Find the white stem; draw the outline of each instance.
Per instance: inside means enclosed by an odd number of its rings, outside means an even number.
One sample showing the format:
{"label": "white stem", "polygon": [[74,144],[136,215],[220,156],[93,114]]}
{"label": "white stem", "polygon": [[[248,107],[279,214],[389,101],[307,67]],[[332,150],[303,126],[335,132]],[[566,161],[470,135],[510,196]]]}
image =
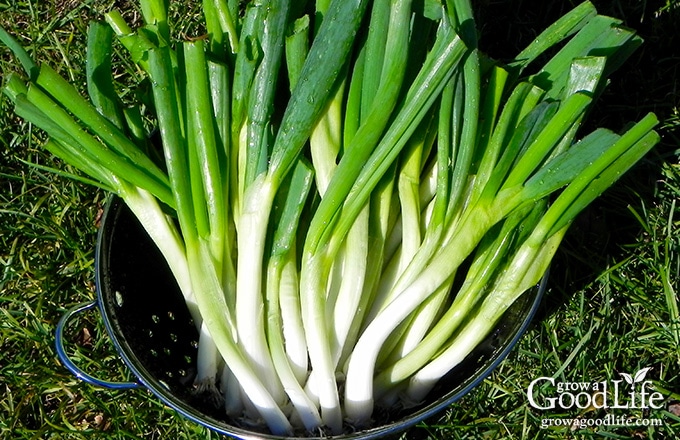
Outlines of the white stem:
{"label": "white stem", "polygon": [[[280,255],[272,256],[268,264],[267,273],[267,279],[268,323],[267,332],[269,348],[276,371],[286,393],[296,411],[296,418],[291,419],[293,423],[301,422],[308,431],[312,431],[321,427],[322,421],[315,403],[303,392],[302,383],[296,376],[285,347],[284,326],[281,314],[280,302],[282,289],[284,284],[290,284],[295,282],[296,265],[295,254],[294,250],[289,250],[289,254],[285,256]],[[293,275],[291,280],[290,274],[285,280],[282,274],[286,268],[288,273],[292,270]],[[298,341],[288,341],[296,343]],[[291,322],[287,324],[295,324]]]}
{"label": "white stem", "polygon": [[225,295],[215,269],[212,265],[213,261],[206,242],[200,241],[196,243],[188,243],[188,255],[193,284],[197,293],[197,301],[205,322],[222,357],[233,373],[249,400],[270,429],[276,435],[289,435],[292,431],[292,426],[276,400],[272,396],[263,382],[266,378],[260,378],[253,369],[246,356],[240,348],[232,332],[234,319],[227,305]]}
{"label": "white stem", "polygon": [[265,332],[265,309],[262,285],[263,279],[263,261],[267,227],[275,193],[272,183],[265,175],[261,175],[249,187],[244,197],[241,215],[238,221],[238,233],[237,246],[238,252],[236,286],[236,326],[238,334],[238,341],[247,359],[258,376],[265,384],[274,399],[281,404],[285,401],[285,394],[276,373],[267,344]]}
{"label": "white stem", "polygon": [[398,187],[399,191],[399,197],[401,204],[401,219],[402,233],[400,259],[398,272],[402,273],[411,262],[415,256],[421,244],[421,213],[418,193],[419,189],[418,182],[416,182],[407,173],[402,173],[399,177]]}
{"label": "white stem", "polygon": [[419,344],[430,329],[438,316],[440,315],[442,306],[449,296],[450,287],[450,283],[446,283],[434,294],[430,296],[416,313],[406,332],[402,338],[398,355],[400,359],[409,353]]}
{"label": "white stem", "polygon": [[440,355],[417,372],[410,380],[405,395],[406,400],[415,404],[423,400],[442,376],[459,364],[485,339],[489,332],[495,325],[497,318],[483,309],[479,314],[469,321],[455,338],[454,342]]}
{"label": "white stem", "polygon": [[[359,339],[349,360],[345,385],[345,406],[347,417],[359,425],[366,423],[371,416],[373,404],[373,376],[378,355],[385,342],[390,335],[413,311],[445,282],[468,253],[464,251],[471,243],[461,243],[461,250],[449,256],[447,251],[439,255],[421,272],[409,286],[393,295],[392,300],[369,324]],[[475,239],[466,235],[462,241],[470,241]]]}
{"label": "white stem", "polygon": [[301,304],[303,321],[312,370],[308,381],[317,396],[323,422],[335,434],[341,433],[343,424],[335,373],[335,368],[330,349],[326,316],[326,310],[322,262],[324,255],[320,253],[306,259],[303,265],[301,276]]}
{"label": "white stem", "polygon": [[420,205],[425,206],[431,203],[435,198],[437,193],[438,167],[435,162],[433,162],[427,166],[420,181],[419,194]]}
{"label": "white stem", "polygon": [[220,382],[220,389],[224,397],[224,401],[225,411],[228,416],[235,418],[241,417],[244,409],[244,405],[241,396],[241,388],[237,379],[227,364],[223,364]]}
{"label": "white stem", "polygon": [[544,230],[537,226],[513,256],[507,268],[495,283],[491,291],[481,304],[478,312],[467,323],[457,335],[449,347],[412,377],[405,395],[408,400],[417,402],[423,399],[441,377],[462,362],[469,353],[482,342],[498,323],[507,309],[528,289],[534,286],[547,270],[548,263],[552,258],[568,227],[568,225],[546,240]]}
{"label": "white stem", "polygon": [[281,279],[280,298],[281,317],[283,322],[283,333],[285,342],[286,352],[293,371],[298,382],[302,385],[306,382],[308,374],[308,355],[300,307],[298,272],[294,261],[288,261],[284,266]]}
{"label": "white stem", "polygon": [[364,289],[364,284],[368,259],[368,247],[369,209],[367,205],[359,214],[348,234],[345,246],[342,281],[335,305],[333,317],[333,330],[332,353],[334,364],[337,365],[343,351],[350,329],[354,322]]}
{"label": "white stem", "polygon": [[431,228],[425,236],[421,245],[411,262],[403,271],[399,272],[399,264],[401,260],[400,253],[400,249],[386,267],[380,280],[375,300],[367,317],[366,322],[370,322],[399,294],[411,283],[416,279],[431,259],[440,249],[440,238],[442,234],[442,227],[441,226]]}
{"label": "white stem", "polygon": [[213,392],[216,385],[217,374],[220,361],[219,353],[214,343],[206,325],[202,323],[199,333],[199,338],[197,360],[197,374],[194,383],[201,392],[204,391]]}
{"label": "white stem", "polygon": [[320,196],[323,196],[325,192],[337,166],[337,157],[342,141],[342,108],[344,92],[344,82],[338,89],[335,95],[329,102],[325,112],[321,117],[310,135],[310,151],[315,172],[315,179]]}

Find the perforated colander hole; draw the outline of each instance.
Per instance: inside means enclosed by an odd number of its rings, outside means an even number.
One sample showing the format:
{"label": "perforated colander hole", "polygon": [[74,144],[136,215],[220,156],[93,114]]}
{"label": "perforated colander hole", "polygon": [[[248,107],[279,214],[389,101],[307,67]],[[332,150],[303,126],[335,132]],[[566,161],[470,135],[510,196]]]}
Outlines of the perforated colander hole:
{"label": "perforated colander hole", "polygon": [[158,357],[158,352],[154,349],[150,349],[149,353],[154,357]]}
{"label": "perforated colander hole", "polygon": [[172,333],[169,336],[171,341],[175,343],[178,341],[178,336],[176,334]]}
{"label": "perforated colander hole", "polygon": [[174,373],[171,371],[166,371],[165,374],[168,379],[170,379],[174,378]]}
{"label": "perforated colander hole", "polygon": [[147,334],[149,338],[153,338],[154,334],[152,330],[148,330],[148,333]]}
{"label": "perforated colander hole", "polygon": [[171,354],[171,350],[169,348],[165,348],[164,347],[163,352],[166,356],[169,356]]}
{"label": "perforated colander hole", "polygon": [[199,343],[198,345],[198,341],[195,340],[191,342],[191,346],[195,349],[198,349]]}
{"label": "perforated colander hole", "polygon": [[171,311],[169,311],[168,314],[168,318],[172,321],[176,320],[175,319],[175,316],[173,312]]}
{"label": "perforated colander hole", "polygon": [[160,318],[159,316],[154,314],[154,315],[151,316],[152,321],[156,324],[158,324],[160,322]]}
{"label": "perforated colander hole", "polygon": [[192,360],[191,356],[187,356],[189,355],[185,356],[184,357],[185,363],[189,365],[191,365],[193,364],[193,360]]}

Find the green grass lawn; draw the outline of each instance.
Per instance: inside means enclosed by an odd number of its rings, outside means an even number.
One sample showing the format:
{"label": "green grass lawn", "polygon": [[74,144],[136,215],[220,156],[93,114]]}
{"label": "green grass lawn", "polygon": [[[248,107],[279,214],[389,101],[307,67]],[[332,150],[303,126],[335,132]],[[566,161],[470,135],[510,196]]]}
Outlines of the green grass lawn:
{"label": "green grass lawn", "polygon": [[[548,287],[538,315],[513,352],[488,379],[438,417],[406,432],[402,439],[638,438],[667,439],[680,437],[680,319],[678,295],[680,270],[680,84],[680,0],[592,0],[601,13],[617,16],[639,31],[647,42],[617,74],[590,116],[591,124],[616,129],[652,110],[661,120],[662,144],[581,215],[568,234],[552,266]],[[180,417],[145,390],[112,391],[92,387],[75,378],[59,363],[54,346],[55,326],[66,308],[94,298],[94,250],[97,227],[106,195],[101,191],[48,171],[44,167],[71,171],[41,150],[41,135],[14,117],[6,98],[0,97],[0,439],[215,439],[219,436]],[[88,21],[114,6],[125,11],[130,22],[140,18],[129,0],[0,0],[0,24],[20,37],[36,60],[47,62],[78,85],[84,82],[84,41]],[[532,381],[541,377],[554,378],[555,383],[607,384],[611,399],[614,383],[647,367],[652,390],[663,396],[658,408],[564,408],[538,409],[531,406],[526,393]],[[499,58],[512,54],[576,1],[537,1],[478,1],[482,49]],[[88,312],[69,328],[71,354],[84,369],[108,381],[132,379],[108,339],[97,312]],[[179,31],[191,27],[196,3],[172,5]],[[20,68],[3,46],[0,50],[1,75]],[[624,426],[620,418],[659,423],[655,426]],[[560,396],[555,387],[536,388],[541,397]],[[121,81],[136,73],[119,64],[116,72]],[[582,426],[599,420],[615,420],[614,426]],[[572,420],[570,426],[553,426]]]}

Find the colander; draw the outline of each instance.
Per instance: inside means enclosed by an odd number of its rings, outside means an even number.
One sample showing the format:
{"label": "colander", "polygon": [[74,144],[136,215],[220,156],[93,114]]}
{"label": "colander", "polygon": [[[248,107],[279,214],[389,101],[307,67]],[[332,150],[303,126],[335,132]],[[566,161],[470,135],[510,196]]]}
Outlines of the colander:
{"label": "colander", "polygon": [[[63,364],[80,379],[98,387],[121,389],[145,387],[166,405],[181,415],[216,432],[238,439],[281,439],[264,432],[256,432],[229,418],[208,399],[195,395],[191,386],[195,373],[198,334],[173,277],[160,253],[126,205],[118,197],[112,197],[107,203],[98,235],[95,262],[97,297],[95,301],[74,306],[64,314],[57,327],[56,342],[58,355]],[[461,364],[443,378],[421,406],[378,415],[374,428],[330,437],[290,437],[302,439],[364,440],[391,437],[438,413],[458,400],[489,375],[509,353],[525,331],[539,305],[545,287],[546,275],[539,286],[526,292],[507,312],[494,332]],[[134,376],[135,381],[117,383],[98,379],[80,369],[67,353],[65,335],[70,321],[78,314],[98,307],[105,327],[118,353]]]}

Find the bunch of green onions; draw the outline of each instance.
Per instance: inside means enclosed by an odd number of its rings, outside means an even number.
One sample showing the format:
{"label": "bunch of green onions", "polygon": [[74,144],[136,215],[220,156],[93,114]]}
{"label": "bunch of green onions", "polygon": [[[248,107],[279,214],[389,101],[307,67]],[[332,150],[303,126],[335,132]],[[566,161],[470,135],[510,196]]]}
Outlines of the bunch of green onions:
{"label": "bunch of green onions", "polygon": [[[598,15],[591,3],[582,3],[545,30],[524,51],[502,64],[478,50],[475,20],[468,0],[299,0],[203,0],[205,35],[178,43],[169,32],[168,0],[140,0],[145,25],[133,31],[116,10],[88,29],[87,98],[47,65],[38,66],[12,37],[0,29],[0,39],[17,55],[29,78],[8,75],[4,88],[18,115],[49,134],[45,148],[89,177],[72,176],[117,194],[126,202],[168,261],[200,333],[196,390],[221,399],[228,414],[283,436],[302,431],[336,434],[370,425],[375,405],[391,408],[419,404],[441,377],[460,363],[494,328],[509,306],[543,277],[562,238],[577,214],[647,153],[658,140],[651,113],[619,135],[603,128],[583,135],[578,128],[609,77],[642,41],[616,19]],[[112,44],[121,44],[145,77],[135,102],[123,101],[111,74]]]}

